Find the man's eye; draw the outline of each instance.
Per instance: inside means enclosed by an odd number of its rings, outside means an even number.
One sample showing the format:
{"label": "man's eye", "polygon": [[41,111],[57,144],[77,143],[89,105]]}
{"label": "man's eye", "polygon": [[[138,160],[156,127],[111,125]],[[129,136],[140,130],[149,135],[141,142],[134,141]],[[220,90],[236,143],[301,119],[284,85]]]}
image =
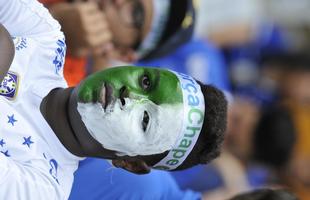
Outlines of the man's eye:
{"label": "man's eye", "polygon": [[141,80],[141,87],[144,89],[142,90],[147,90],[151,87],[151,83],[150,79],[147,75],[143,75],[142,79]]}
{"label": "man's eye", "polygon": [[147,112],[145,110],[144,113],[142,122],[142,126],[144,133],[146,131],[149,121],[149,116]]}

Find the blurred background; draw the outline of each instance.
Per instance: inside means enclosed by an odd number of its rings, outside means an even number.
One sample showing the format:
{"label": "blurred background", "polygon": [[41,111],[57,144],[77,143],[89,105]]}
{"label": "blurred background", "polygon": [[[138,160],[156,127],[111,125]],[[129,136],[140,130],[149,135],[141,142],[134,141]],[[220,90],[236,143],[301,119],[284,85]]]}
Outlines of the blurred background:
{"label": "blurred background", "polygon": [[[263,186],[284,186],[295,192],[300,199],[310,199],[310,97],[310,56],[309,52],[310,42],[310,16],[308,12],[310,1],[306,0],[291,1],[287,0],[238,0],[234,1],[220,0],[202,0],[200,3],[195,33],[195,37],[200,38],[207,43],[211,43],[217,47],[222,55],[226,66],[229,82],[229,92],[232,96],[230,104],[228,127],[225,144],[221,157],[206,167],[208,172],[200,172],[206,175],[203,179],[199,174],[195,183],[184,182],[184,187],[193,187],[197,190],[204,190],[206,199],[226,199],[225,195]],[[198,184],[203,181],[207,182],[205,186]],[[204,66],[211,68],[216,66]]]}
{"label": "blurred background", "polygon": [[[192,39],[168,55],[153,60],[141,61],[133,61],[138,66],[161,66],[190,74],[202,82],[215,85],[224,91],[229,101],[228,126],[226,137],[221,156],[210,164],[206,166],[198,166],[188,170],[170,173],[178,185],[182,190],[189,190],[201,193],[204,199],[226,199],[236,194],[258,188],[265,187],[277,188],[284,187],[292,191],[302,200],[310,199],[310,52],[310,0],[202,0],[195,2],[197,14],[194,35]],[[114,55],[101,54],[99,60],[97,55],[91,54],[74,55],[69,43],[65,71],[65,75],[70,85],[75,85],[85,76],[95,71],[121,64],[129,60],[119,59]],[[58,12],[59,8],[52,6],[60,3],[54,1],[42,0],[54,15],[59,17]],[[63,27],[69,26],[64,23]]]}

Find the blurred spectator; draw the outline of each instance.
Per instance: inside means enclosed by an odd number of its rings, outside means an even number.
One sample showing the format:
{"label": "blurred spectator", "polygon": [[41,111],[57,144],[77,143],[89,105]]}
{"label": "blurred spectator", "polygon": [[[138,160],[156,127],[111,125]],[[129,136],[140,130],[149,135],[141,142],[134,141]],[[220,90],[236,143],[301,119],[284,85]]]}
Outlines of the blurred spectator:
{"label": "blurred spectator", "polygon": [[289,110],[283,106],[274,106],[272,107],[268,107],[264,113],[262,114],[256,127],[253,139],[253,147],[252,154],[255,160],[259,161],[274,168],[279,169],[285,168],[287,164],[291,158],[296,141],[296,131],[293,120],[291,114]]}
{"label": "blurred spectator", "polygon": [[[296,130],[292,116],[290,112],[286,107],[280,106],[268,107],[265,112],[256,112],[256,114],[249,110],[245,109],[240,111],[240,114],[245,114],[244,118],[235,119],[237,123],[238,130],[242,132],[240,136],[238,132],[231,132],[232,130],[228,128],[228,139],[226,143],[224,151],[219,159],[215,160],[212,165],[216,171],[221,181],[219,185],[211,190],[205,190],[204,198],[210,200],[216,200],[225,199],[230,196],[264,186],[277,185],[284,185],[290,187],[282,177],[285,173],[293,155],[294,149],[296,142]],[[208,174],[205,172],[203,177],[207,177]],[[236,114],[234,111],[229,114]],[[232,119],[230,122],[233,123]]]}
{"label": "blurred spectator", "polygon": [[260,88],[261,80],[260,67],[259,63],[261,56],[266,50],[271,51],[286,49],[289,44],[282,28],[271,21],[265,14],[264,5],[262,1],[256,0],[249,1],[245,0],[239,0],[231,2],[224,0],[207,0],[201,2],[200,12],[197,21],[197,33],[200,37],[205,38],[213,42],[223,50],[231,79],[232,92],[239,95],[246,96],[260,104],[263,103],[269,103],[273,101],[272,97],[268,92]]}
{"label": "blurred spectator", "polygon": [[[194,14],[192,1],[182,0],[182,2],[175,3],[176,0],[164,1],[156,1],[150,0],[142,1],[138,0],[128,1],[106,1],[102,0],[98,1],[92,1],[90,0],[85,2],[73,1],[54,4],[48,7],[55,18],[58,19],[62,26],[67,39],[68,49],[68,53],[75,57],[91,57],[91,62],[88,62],[88,72],[96,71],[105,66],[110,59],[132,62],[137,59],[149,59],[159,57],[173,51],[176,48],[191,37],[194,23]],[[71,81],[70,77],[77,75],[78,79],[81,75],[86,73],[85,68],[73,66],[69,67],[65,66],[65,74],[70,85],[78,83]]]}
{"label": "blurred spectator", "polygon": [[310,58],[309,53],[305,52],[294,52],[285,51],[281,52],[270,52],[264,55],[262,59],[263,69],[263,75],[268,79],[270,84],[266,84],[265,87],[270,87],[274,88],[273,90],[277,91],[277,95],[287,101],[292,101],[305,106],[310,104],[310,92],[308,89],[310,82]]}
{"label": "blurred spectator", "polygon": [[280,177],[282,182],[288,186],[302,199],[310,199],[310,171],[309,173],[310,165],[310,152],[309,147],[310,143],[310,139],[309,135],[310,131],[310,106],[306,105],[298,104],[298,102],[287,103],[290,109],[294,124],[296,132],[296,143],[294,146],[292,157],[288,163],[286,168],[281,171]]}
{"label": "blurred spectator", "polygon": [[287,49],[287,45],[283,35],[282,30],[278,27],[271,24],[266,23],[256,27],[256,35],[251,40],[246,42],[240,45],[222,49],[225,53],[225,57],[230,69],[230,77],[232,82],[232,86],[234,93],[244,96],[248,97],[260,104],[268,104],[275,100],[274,99],[272,92],[263,87],[263,78],[261,72],[260,60],[262,56],[265,52],[272,52],[283,51]]}
{"label": "blurred spectator", "polygon": [[290,162],[293,157],[294,148],[296,144],[296,128],[293,121],[292,114],[288,108],[283,105],[279,105],[275,104],[275,105],[267,107],[263,113],[258,121],[256,128],[253,135],[252,142],[252,148],[250,158],[254,162],[259,163],[262,165],[266,166],[269,172],[268,176],[266,179],[266,184],[273,185],[284,185],[288,186],[282,177],[288,167]]}
{"label": "blurred spectator", "polygon": [[[280,103],[285,106],[288,111],[288,114],[280,113],[278,119],[287,119],[286,122],[282,120],[282,124],[273,117],[269,118],[269,125],[266,126],[265,135],[272,130],[273,136],[286,133],[286,135],[281,136],[281,141],[289,144],[293,139],[289,133],[293,131],[293,127],[296,135],[294,146],[282,146],[281,154],[277,156],[270,150],[276,148],[277,146],[275,142],[269,144],[269,153],[265,153],[273,163],[276,161],[280,161],[285,153],[291,151],[291,155],[290,159],[286,161],[285,165],[280,168],[276,165],[275,168],[278,173],[279,182],[288,186],[294,191],[296,192],[301,199],[310,199],[310,188],[309,190],[310,176],[309,172],[310,164],[310,152],[309,148],[310,142],[309,134],[310,114],[309,88],[310,80],[310,63],[309,54],[306,52],[284,52],[267,56],[263,59],[264,69],[264,74],[270,81],[272,87],[276,88],[278,98]],[[263,141],[264,136],[262,136],[261,141],[262,149],[268,150],[266,140]]]}
{"label": "blurred spectator", "polygon": [[[222,0],[206,0],[201,2],[200,12],[198,19],[197,34],[214,42],[223,50],[228,67],[232,84],[232,92],[234,99],[230,106],[226,143],[223,156],[214,162],[212,166],[217,178],[213,178],[218,186],[210,188],[222,188],[222,194],[229,192],[226,188],[231,188],[236,191],[244,186],[254,187],[270,183],[270,179],[278,179],[277,183],[285,184],[294,189],[302,199],[309,199],[309,169],[309,140],[309,95],[310,76],[309,69],[309,55],[297,56],[277,55],[276,52],[286,52],[297,45],[292,43],[298,41],[305,45],[307,40],[293,38],[286,31],[294,26],[299,33],[298,26],[309,26],[307,14],[301,11],[307,8],[308,2],[303,0],[291,2],[285,0],[280,3],[276,1],[255,1],[238,0],[233,2]],[[253,162],[253,154],[266,158],[263,162],[273,166],[273,170],[269,171],[266,167]],[[229,181],[229,173],[225,173],[225,165],[229,167],[229,163],[235,163],[229,171],[233,171],[232,168],[236,168],[236,174],[243,174],[241,179],[230,175],[232,181]],[[194,175],[198,183],[204,183],[204,169]],[[241,180],[245,180],[240,188],[229,186],[229,182],[237,183]],[[274,23],[272,16],[278,15],[284,16],[278,18],[277,22],[283,21],[279,24]],[[203,184],[190,185],[200,191]],[[266,53],[271,54],[273,58],[269,57],[267,63],[264,57]],[[257,135],[260,131],[262,137],[258,140]],[[271,103],[276,105],[273,110],[270,106]],[[284,8],[288,12],[278,12]],[[281,173],[273,175],[274,170]],[[263,67],[260,62],[263,56]],[[294,17],[290,16],[293,11]]]}
{"label": "blurred spectator", "polygon": [[[174,176],[182,188],[203,192],[204,194],[204,199],[213,200],[227,199],[231,196],[257,188],[264,186],[277,185],[284,185],[291,187],[283,178],[282,175],[288,167],[294,152],[296,139],[294,122],[290,111],[285,107],[269,107],[266,111],[261,113],[255,106],[253,107],[248,103],[249,101],[244,102],[239,98],[235,98],[230,108],[235,110],[234,104],[239,103],[243,104],[245,108],[241,110],[230,111],[230,123],[236,125],[235,129],[229,128],[226,143],[220,158],[217,159],[206,168],[202,166],[198,166],[192,169],[185,170],[184,172],[173,172],[173,174],[179,174],[179,176]],[[234,115],[233,120],[231,115]]]}
{"label": "blurred spectator", "polygon": [[231,107],[230,106],[230,111],[228,117],[228,126],[226,138],[226,143],[225,143],[227,150],[235,156],[242,162],[245,164],[248,162],[251,153],[252,143],[251,143],[254,131],[258,120],[261,114],[260,108],[256,102],[248,98],[241,96],[235,96],[234,100]]}

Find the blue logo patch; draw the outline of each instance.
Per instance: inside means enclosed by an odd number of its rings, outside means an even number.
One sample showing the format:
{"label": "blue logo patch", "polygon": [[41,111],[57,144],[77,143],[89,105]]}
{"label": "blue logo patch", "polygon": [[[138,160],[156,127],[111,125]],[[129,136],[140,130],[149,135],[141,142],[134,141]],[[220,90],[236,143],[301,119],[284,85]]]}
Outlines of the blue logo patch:
{"label": "blue logo patch", "polygon": [[9,71],[0,85],[0,95],[5,97],[9,99],[10,100],[14,100],[17,94],[19,81],[18,75],[16,73]]}
{"label": "blue logo patch", "polygon": [[56,57],[54,58],[53,63],[55,66],[55,70],[56,74],[59,74],[59,72],[63,66],[64,62],[65,55],[66,51],[66,45],[64,41],[64,39],[62,40],[58,40],[57,43],[58,47],[55,52],[56,53]]}
{"label": "blue logo patch", "polygon": [[27,48],[27,39],[22,37],[12,37],[15,47],[15,48],[17,51]]}

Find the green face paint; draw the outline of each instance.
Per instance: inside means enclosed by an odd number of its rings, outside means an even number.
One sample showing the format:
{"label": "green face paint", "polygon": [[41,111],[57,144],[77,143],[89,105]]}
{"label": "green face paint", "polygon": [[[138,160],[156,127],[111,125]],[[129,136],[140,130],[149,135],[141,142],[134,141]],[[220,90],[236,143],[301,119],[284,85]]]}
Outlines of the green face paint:
{"label": "green face paint", "polygon": [[148,155],[161,153],[171,149],[181,129],[183,120],[183,99],[181,87],[178,77],[173,72],[163,69],[135,67],[126,66],[113,68],[94,74],[81,83],[78,89],[78,110],[84,123],[90,134],[106,148],[118,152],[118,155],[127,155],[131,156],[140,155]]}
{"label": "green face paint", "polygon": [[[159,163],[154,167],[167,167],[171,169],[183,162],[193,147],[199,135],[200,130],[202,126],[204,111],[204,102],[202,93],[200,87],[192,77],[163,69],[135,67],[126,66],[122,67],[113,68],[94,74],[81,83],[78,89],[78,110],[85,125],[91,135],[107,149],[116,151],[120,155],[136,156],[137,155],[151,155],[161,153],[172,149],[168,155]],[[171,164],[174,155],[173,152],[177,152],[176,160]],[[195,129],[195,134],[190,133],[191,128]],[[174,166],[166,166],[167,162]],[[180,151],[179,147],[183,147]],[[184,141],[187,142],[184,146]]]}
{"label": "green face paint", "polygon": [[125,67],[117,67],[108,69],[97,73],[90,76],[84,81],[80,85],[78,93],[79,101],[85,103],[96,102],[100,101],[102,88],[105,84],[111,86],[112,90],[112,96],[116,99],[120,98],[122,88],[126,98],[139,100],[140,99],[147,99],[158,105],[165,104],[173,104],[182,103],[182,93],[178,79],[175,74],[165,69],[149,68],[127,66]]}

